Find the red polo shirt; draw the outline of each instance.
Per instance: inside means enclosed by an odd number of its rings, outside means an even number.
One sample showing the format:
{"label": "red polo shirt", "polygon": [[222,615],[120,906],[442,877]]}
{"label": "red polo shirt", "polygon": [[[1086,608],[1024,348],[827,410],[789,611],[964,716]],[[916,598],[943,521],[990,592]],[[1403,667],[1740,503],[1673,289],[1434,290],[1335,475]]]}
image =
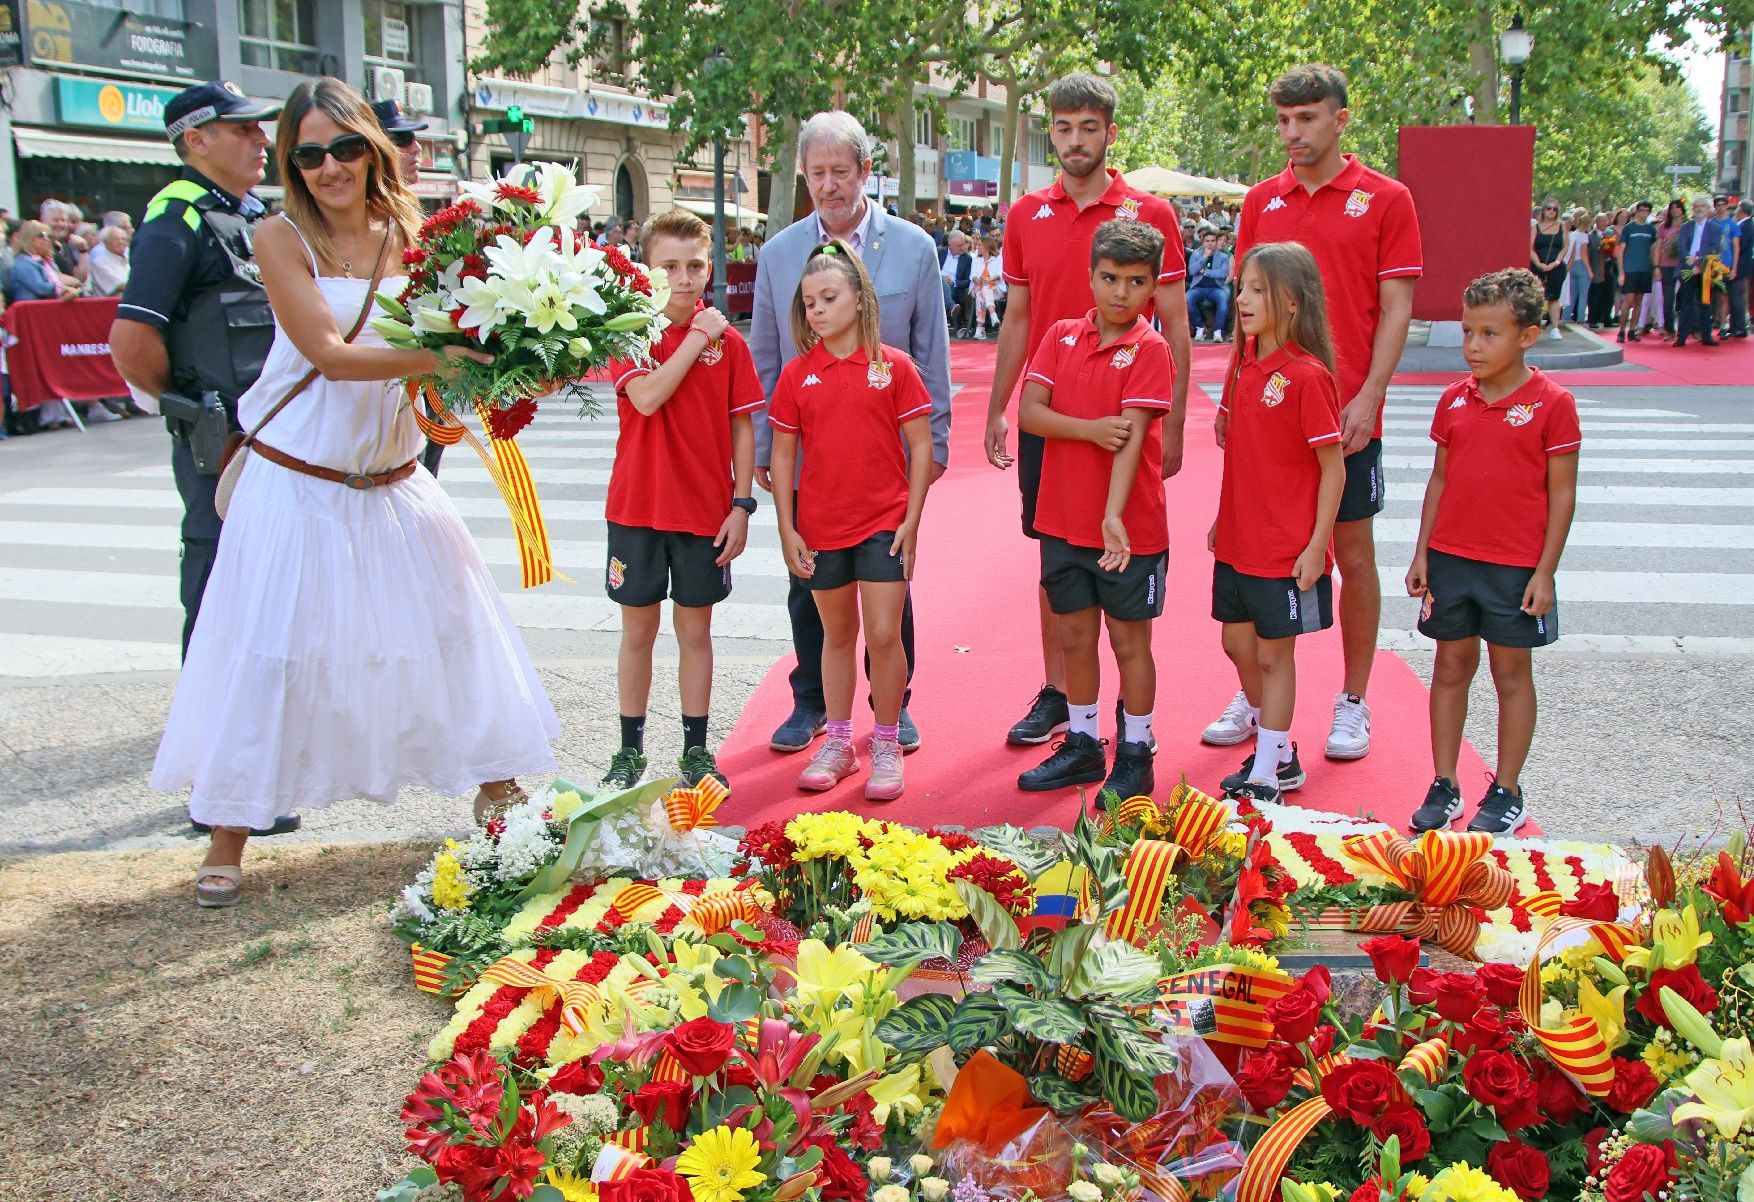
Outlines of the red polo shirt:
{"label": "red polo shirt", "polygon": [[[1314,448],[1341,441],[1338,397],[1333,379],[1321,362],[1295,348],[1283,346],[1263,359],[1256,359],[1252,340],[1234,370],[1231,386],[1222,404],[1229,412],[1216,536],[1215,558],[1245,575],[1277,579],[1291,576],[1296,559],[1307,548],[1314,529],[1322,472]],[[1333,567],[1331,544],[1325,560],[1325,570]]]}
{"label": "red polo shirt", "polygon": [[815,451],[804,456],[796,506],[798,530],[813,551],[834,550],[854,546],[878,532],[895,530],[905,518],[908,501],[908,468],[904,447],[896,435],[897,425],[930,415],[931,403],[914,363],[906,354],[884,344],[881,362],[872,363],[861,348],[839,360],[820,341],[782,369],[767,415],[772,428],[799,436],[802,445]]}
{"label": "red polo shirt", "polygon": [[763,391],[745,340],[733,328],[703,350],[664,405],[651,415],[640,414],[626,395],[627,384],[670,359],[690,332],[687,323],[672,323],[650,349],[650,363],[624,360],[611,361],[609,373],[616,389],[619,428],[606,508],[606,520],[624,525],[707,536],[716,536],[730,510],[733,490],[731,416],[751,413],[763,406]]}
{"label": "red polo shirt", "polygon": [[1432,440],[1447,449],[1445,483],[1429,544],[1432,549],[1475,560],[1528,568],[1538,567],[1546,535],[1548,515],[1547,469],[1550,457],[1579,452],[1582,438],[1574,396],[1533,367],[1531,378],[1505,398],[1488,404],[1472,376],[1444,391],[1430,427]]}
{"label": "red polo shirt", "polygon": [[[1102,347],[1093,309],[1081,318],[1056,322],[1047,331],[1028,368],[1027,379],[1047,386],[1054,411],[1080,419],[1117,416],[1128,408],[1148,409],[1154,419],[1172,406],[1173,371],[1166,342],[1142,316],[1117,340]],[[1088,441],[1047,438],[1035,522],[1038,530],[1078,546],[1103,548],[1102,526],[1115,454]],[[1153,429],[1145,437],[1141,459],[1122,516],[1133,554],[1158,554],[1168,548],[1165,501],[1161,478],[1162,440]]]}
{"label": "red polo shirt", "polygon": [[[1416,213],[1409,190],[1397,181],[1366,167],[1348,153],[1343,171],[1312,195],[1298,182],[1289,164],[1283,172],[1252,187],[1245,198],[1239,221],[1236,252],[1239,276],[1244,255],[1255,243],[1297,241],[1311,251],[1321,271],[1336,358],[1336,376],[1343,405],[1359,393],[1369,373],[1373,344],[1380,317],[1379,284],[1383,279],[1417,277],[1423,274],[1423,253]],[[1382,418],[1379,409],[1373,437],[1382,437]]]}
{"label": "red polo shirt", "polygon": [[1102,196],[1081,211],[1057,178],[1049,187],[1029,193],[1013,203],[1007,215],[1002,252],[1003,274],[1007,282],[1029,288],[1030,316],[1027,351],[1031,358],[1049,327],[1058,321],[1081,318],[1095,303],[1090,284],[1090,248],[1096,228],[1112,218],[1146,220],[1164,234],[1165,243],[1158,283],[1182,280],[1186,273],[1179,220],[1171,203],[1129,186],[1118,172],[1109,170],[1110,184]]}

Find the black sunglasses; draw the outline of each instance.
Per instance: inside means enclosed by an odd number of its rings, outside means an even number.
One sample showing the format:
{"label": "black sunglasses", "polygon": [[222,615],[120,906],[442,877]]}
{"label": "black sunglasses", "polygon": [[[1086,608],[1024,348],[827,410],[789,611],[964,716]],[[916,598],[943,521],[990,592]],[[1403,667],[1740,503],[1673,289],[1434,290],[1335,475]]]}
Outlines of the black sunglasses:
{"label": "black sunglasses", "polygon": [[333,156],[338,163],[350,163],[358,160],[368,152],[369,142],[364,134],[352,133],[338,138],[326,145],[314,143],[303,143],[292,148],[289,156],[294,164],[302,170],[314,170],[320,168],[327,157]]}
{"label": "black sunglasses", "polygon": [[407,148],[413,146],[416,140],[415,134],[411,131],[390,131],[387,135],[393,144],[399,148]]}

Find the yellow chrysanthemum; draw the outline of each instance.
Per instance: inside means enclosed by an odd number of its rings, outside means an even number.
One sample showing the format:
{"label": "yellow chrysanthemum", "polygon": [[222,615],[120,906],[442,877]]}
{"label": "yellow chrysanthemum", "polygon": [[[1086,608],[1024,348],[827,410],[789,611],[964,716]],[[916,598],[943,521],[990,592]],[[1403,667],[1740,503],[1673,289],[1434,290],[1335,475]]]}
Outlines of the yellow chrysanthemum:
{"label": "yellow chrysanthemum", "polygon": [[824,858],[850,858],[860,855],[860,836],[866,833],[867,823],[855,815],[841,811],[823,813],[802,815],[788,823],[785,829],[786,836],[797,848],[796,859],[803,861]]}
{"label": "yellow chrysanthemum", "polygon": [[1444,1169],[1435,1176],[1421,1194],[1421,1202],[1518,1202],[1517,1195],[1501,1186],[1488,1174],[1466,1163],[1455,1163]]}
{"label": "yellow chrysanthemum", "polygon": [[1685,1049],[1677,1045],[1667,1029],[1659,1028],[1654,1038],[1640,1053],[1641,1058],[1660,1082],[1665,1085],[1689,1071],[1695,1064],[1695,1057]]}
{"label": "yellow chrysanthemum", "polygon": [[559,1191],[566,1202],[597,1202],[598,1195],[595,1187],[588,1178],[571,1172],[553,1169],[548,1169],[545,1178],[546,1183]]}
{"label": "yellow chrysanthemum", "polygon": [[745,1192],[766,1182],[767,1176],[759,1171],[760,1151],[753,1134],[746,1129],[718,1126],[697,1136],[676,1160],[676,1172],[688,1180],[696,1202],[741,1202]]}
{"label": "yellow chrysanthemum", "polygon": [[[454,911],[465,911],[473,891],[453,853],[448,850],[439,854],[435,861],[435,874],[432,887],[434,904],[442,909]],[[447,840],[447,848],[454,848],[456,844],[454,840]]]}
{"label": "yellow chrysanthemum", "polygon": [[557,795],[551,804],[550,813],[554,821],[563,823],[567,821],[576,813],[583,803],[583,799],[577,791],[568,790]]}

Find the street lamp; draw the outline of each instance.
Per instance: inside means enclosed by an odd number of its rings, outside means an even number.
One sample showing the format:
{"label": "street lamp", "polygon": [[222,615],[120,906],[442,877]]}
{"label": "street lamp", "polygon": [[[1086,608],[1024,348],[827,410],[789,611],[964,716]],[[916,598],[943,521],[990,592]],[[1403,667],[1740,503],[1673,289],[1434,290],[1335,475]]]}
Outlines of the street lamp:
{"label": "street lamp", "polygon": [[[725,162],[726,152],[723,134],[714,137],[714,204],[712,242],[713,280],[713,306],[728,316],[727,293],[728,268],[725,231]],[[706,59],[702,67],[709,76],[728,67],[732,61],[720,45]]]}
{"label": "street lamp", "polygon": [[1521,89],[1523,71],[1531,55],[1533,40],[1532,35],[1524,29],[1523,17],[1520,11],[1514,16],[1510,27],[1500,34],[1500,62],[1511,70],[1510,125],[1519,124]]}

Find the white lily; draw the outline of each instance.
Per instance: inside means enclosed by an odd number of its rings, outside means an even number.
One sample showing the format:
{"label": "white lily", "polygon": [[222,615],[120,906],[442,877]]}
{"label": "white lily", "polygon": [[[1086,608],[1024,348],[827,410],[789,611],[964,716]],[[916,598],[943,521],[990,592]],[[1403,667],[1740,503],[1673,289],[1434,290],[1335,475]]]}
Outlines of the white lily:
{"label": "white lily", "polygon": [[556,224],[569,224],[599,201],[599,191],[577,184],[575,168],[554,163],[541,163],[535,167],[533,185],[542,197],[541,214],[543,221]]}
{"label": "white lily", "polygon": [[555,248],[555,229],[545,226],[537,230],[527,244],[520,244],[516,238],[502,234],[497,238],[494,245],[485,249],[485,256],[489,262],[489,275],[530,285],[552,275],[559,264],[560,257]]}
{"label": "white lily", "polygon": [[659,267],[649,267],[645,269],[647,278],[653,290],[651,301],[655,309],[661,312],[666,306],[671,293],[667,272]]}
{"label": "white lily", "polygon": [[465,330],[479,330],[483,337],[503,324],[512,307],[500,281],[472,277],[463,281],[454,298],[465,307],[465,311],[457,323],[458,328]]}
{"label": "white lily", "polygon": [[540,285],[533,290],[535,303],[529,314],[529,322],[540,333],[545,335],[558,328],[569,333],[578,329],[578,321],[569,297],[561,288],[551,281]]}
{"label": "white lily", "polygon": [[414,330],[420,333],[438,334],[455,333],[458,328],[449,312],[435,307],[420,307],[414,309],[411,315]]}

